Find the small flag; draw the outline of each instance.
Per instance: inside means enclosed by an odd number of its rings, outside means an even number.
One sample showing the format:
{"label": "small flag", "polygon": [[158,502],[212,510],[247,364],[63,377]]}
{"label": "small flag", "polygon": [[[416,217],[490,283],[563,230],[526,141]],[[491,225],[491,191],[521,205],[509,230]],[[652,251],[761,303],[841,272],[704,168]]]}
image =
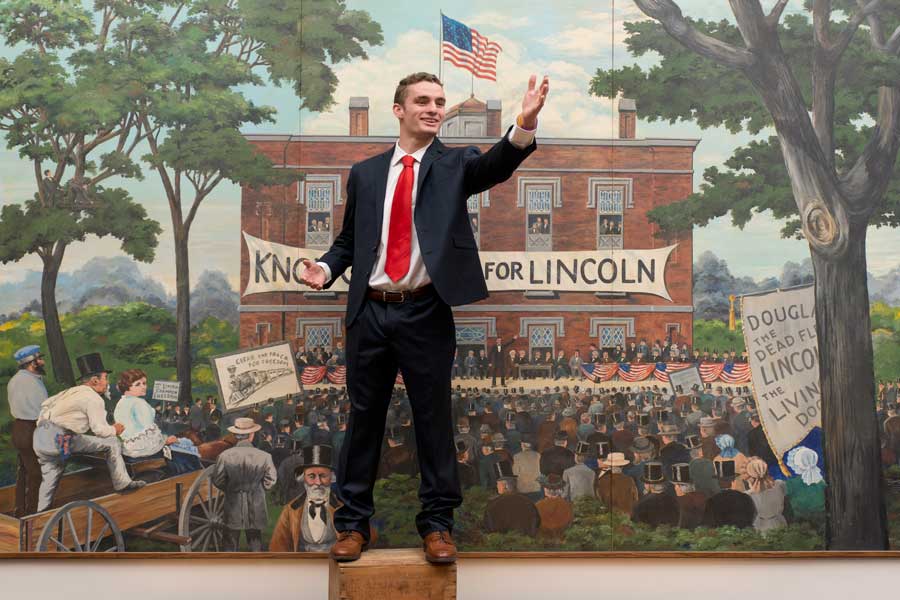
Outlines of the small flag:
{"label": "small flag", "polygon": [[442,20],[443,41],[442,46],[443,59],[458,67],[468,70],[476,77],[489,80],[496,81],[496,62],[501,49],[500,45],[479,34],[476,30],[472,29],[460,22],[441,14]]}

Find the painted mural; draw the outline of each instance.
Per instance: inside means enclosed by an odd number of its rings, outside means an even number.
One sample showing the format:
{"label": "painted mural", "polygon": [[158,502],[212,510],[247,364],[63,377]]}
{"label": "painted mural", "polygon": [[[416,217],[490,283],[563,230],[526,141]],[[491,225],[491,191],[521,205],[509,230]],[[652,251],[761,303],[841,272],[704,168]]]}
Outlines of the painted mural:
{"label": "painted mural", "polygon": [[[454,302],[444,348],[403,346],[404,360],[366,376],[384,383],[384,431],[373,459],[375,511],[368,524],[371,548],[420,547],[420,503],[433,491],[421,473],[437,430],[416,431],[416,407],[434,355],[446,349],[450,375],[447,451],[454,457],[461,501],[452,533],[461,551],[811,551],[900,549],[900,248],[896,166],[900,140],[900,10],[882,2],[636,0],[558,3],[311,0],[0,1],[0,552],[327,552],[336,539],[335,514],[343,508],[337,481],[362,458],[346,451],[354,432],[359,324],[347,320],[353,268],[370,276],[387,250],[377,236],[323,286],[310,284],[310,274],[353,243],[354,212],[385,197],[384,180],[357,187],[359,162],[394,152],[398,131],[397,83],[413,72],[437,74],[445,101],[430,123],[447,149],[537,141],[509,178],[472,189],[465,206],[450,207],[452,235],[438,248],[428,236],[438,189],[452,185],[452,170],[422,161],[411,218],[417,235],[412,254],[444,299],[484,298]],[[481,265],[478,285],[463,291],[443,282],[464,278],[467,264]],[[380,289],[352,310],[374,311],[388,296]],[[449,271],[435,256],[467,257]],[[535,93],[545,95],[534,123]]]}

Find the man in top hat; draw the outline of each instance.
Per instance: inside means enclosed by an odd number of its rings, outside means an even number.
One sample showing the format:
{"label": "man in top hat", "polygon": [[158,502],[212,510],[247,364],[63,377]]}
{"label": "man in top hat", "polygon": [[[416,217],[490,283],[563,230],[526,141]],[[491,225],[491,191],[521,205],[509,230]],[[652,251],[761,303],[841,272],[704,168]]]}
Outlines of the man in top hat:
{"label": "man in top hat", "polygon": [[504,344],[501,335],[497,337],[495,343],[491,348],[488,358],[489,371],[492,378],[491,387],[496,387],[496,380],[499,375],[501,382],[501,386],[505,386],[505,380],[512,366],[509,362],[507,350],[519,337],[515,334],[512,339]]}
{"label": "man in top hat", "polygon": [[641,478],[644,472],[644,464],[655,459],[657,455],[656,447],[652,442],[650,438],[645,436],[637,436],[628,450],[632,457],[631,465],[626,466],[623,470],[624,475],[631,477],[636,486],[639,495],[643,495],[644,486]]}
{"label": "man in top hat", "polygon": [[128,475],[122,455],[121,443],[118,437],[125,428],[121,423],[108,424],[104,398],[100,395],[108,392],[108,370],[104,368],[100,354],[94,353],[77,357],[76,361],[82,383],[48,398],[42,403],[33,438],[33,447],[41,467],[42,479],[40,486],[37,511],[43,511],[50,507],[67,459],[73,454],[101,453],[106,460],[114,490],[121,491],[141,488],[147,483],[133,479]]}
{"label": "man in top hat", "polygon": [[554,436],[554,446],[541,453],[540,466],[541,473],[545,475],[552,473],[562,476],[566,469],[575,465],[575,459],[574,452],[567,448],[569,437],[565,431],[559,430]]}
{"label": "man in top hat", "polygon": [[[728,525],[740,528],[751,528],[756,515],[756,507],[750,495],[733,489],[722,489],[707,499],[702,526],[713,528]],[[720,487],[730,487],[732,483],[737,477],[735,459],[723,459],[714,462],[714,464]]]}
{"label": "man in top hat", "polygon": [[534,506],[538,511],[540,519],[539,533],[541,537],[559,539],[572,522],[574,518],[574,512],[571,502],[565,498],[569,492],[567,484],[559,475],[553,473],[547,476],[542,475],[538,478],[538,482],[542,487],[544,498],[538,501]]}
{"label": "man in top hat", "polygon": [[14,515],[19,518],[37,511],[39,492],[41,481],[41,466],[33,448],[33,437],[41,405],[48,395],[43,379],[45,372],[45,364],[38,345],[29,345],[17,350],[13,357],[17,364],[18,370],[8,382],[7,394],[12,420],[11,441],[17,452],[16,501]]}
{"label": "man in top hat", "polygon": [[594,495],[603,502],[609,509],[630,515],[639,497],[638,490],[633,479],[627,475],[623,474],[623,468],[629,465],[629,461],[622,452],[613,452],[598,463],[601,471],[594,484]]}
{"label": "man in top hat", "polygon": [[659,437],[662,445],[659,452],[659,459],[664,465],[664,469],[668,472],[675,463],[689,463],[691,459],[689,449],[678,441],[680,434],[679,428],[676,425],[667,423],[660,426]]}
{"label": "man in top hat", "polygon": [[471,450],[463,439],[455,438],[455,446],[457,453],[457,468],[459,472],[460,483],[463,490],[464,490],[479,484],[479,477],[477,469],[470,463],[470,458]]}
{"label": "man in top hat", "polygon": [[518,491],[516,477],[512,470],[512,466],[507,461],[494,464],[494,478],[498,495],[489,501],[485,510],[483,525],[485,531],[489,533],[499,533],[516,531],[531,537],[535,536],[540,526],[540,515],[533,501],[528,497]]}
{"label": "man in top hat", "polygon": [[642,477],[645,493],[634,507],[631,516],[632,521],[649,525],[655,527],[666,525],[674,527],[678,525],[680,513],[679,506],[675,498],[667,493],[667,483],[665,478],[663,463],[656,461],[644,463]]}
{"label": "man in top hat", "polygon": [[670,466],[670,480],[674,488],[679,508],[679,516],[678,527],[684,529],[694,529],[700,525],[704,516],[706,501],[706,495],[696,490],[690,475],[690,465],[686,463],[677,463]]}
{"label": "man in top hat", "polygon": [[303,449],[303,465],[296,467],[293,475],[303,486],[303,491],[287,505],[283,509],[273,531],[268,550],[275,552],[299,552],[304,551],[319,552],[328,551],[336,538],[333,520],[333,514],[340,504],[338,499],[331,492],[333,456],[332,447],[325,445],[313,445]]}
{"label": "man in top hat", "polygon": [[262,551],[262,531],[268,525],[268,517],[265,491],[272,488],[277,480],[277,473],[271,455],[253,446],[254,435],[262,428],[250,418],[240,416],[228,430],[235,436],[237,443],[220,454],[214,466],[210,479],[215,486],[224,492],[224,524],[226,528],[224,536],[224,547],[226,551],[238,551],[241,531],[245,532],[247,546],[252,553]]}
{"label": "man in top hat", "polygon": [[400,427],[393,426],[388,429],[387,446],[382,455],[379,465],[378,478],[385,478],[393,474],[401,474],[415,477],[417,473],[417,464],[414,452],[405,442],[405,435]]}
{"label": "man in top hat", "polygon": [[589,457],[591,452],[594,447],[586,441],[578,441],[576,446],[575,455],[575,465],[565,470],[562,475],[562,479],[565,483],[567,493],[565,497],[568,501],[573,502],[583,496],[592,496],[594,492],[594,481],[596,477],[594,470],[587,466],[585,462]]}
{"label": "man in top hat", "polygon": [[344,412],[339,412],[336,418],[336,430],[332,435],[332,446],[335,455],[339,455],[340,451],[345,439],[348,421],[348,414]]}

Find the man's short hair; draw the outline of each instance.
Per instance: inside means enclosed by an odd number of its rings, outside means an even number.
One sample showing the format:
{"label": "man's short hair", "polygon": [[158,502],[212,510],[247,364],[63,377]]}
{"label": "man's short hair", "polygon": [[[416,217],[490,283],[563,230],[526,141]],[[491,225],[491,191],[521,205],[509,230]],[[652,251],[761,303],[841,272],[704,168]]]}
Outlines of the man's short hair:
{"label": "man's short hair", "polygon": [[425,81],[438,84],[444,87],[439,78],[433,74],[425,72],[418,72],[405,76],[399,83],[395,91],[394,100],[394,104],[403,104],[405,100],[408,86]]}

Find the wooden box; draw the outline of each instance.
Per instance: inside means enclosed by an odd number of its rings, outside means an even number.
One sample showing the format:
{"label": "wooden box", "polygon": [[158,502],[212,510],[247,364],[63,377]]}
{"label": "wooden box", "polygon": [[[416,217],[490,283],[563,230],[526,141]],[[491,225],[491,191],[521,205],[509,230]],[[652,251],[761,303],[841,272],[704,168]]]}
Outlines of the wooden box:
{"label": "wooden box", "polygon": [[426,561],[422,549],[392,549],[365,551],[359,560],[351,562],[331,561],[329,571],[329,600],[456,600],[457,567],[455,563],[443,565],[432,565]]}

